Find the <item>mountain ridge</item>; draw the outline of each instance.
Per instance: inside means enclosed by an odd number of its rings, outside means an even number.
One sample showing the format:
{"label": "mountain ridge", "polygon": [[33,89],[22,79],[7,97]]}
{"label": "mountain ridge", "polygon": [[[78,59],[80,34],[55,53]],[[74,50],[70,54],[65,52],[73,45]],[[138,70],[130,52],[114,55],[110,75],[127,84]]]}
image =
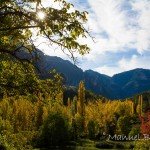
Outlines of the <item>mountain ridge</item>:
{"label": "mountain ridge", "polygon": [[85,84],[86,89],[91,91],[97,94],[99,94],[106,97],[110,99],[122,99],[133,96],[133,95],[150,90],[150,71],[149,69],[145,69],[139,68],[123,72],[116,74],[111,77],[107,75],[99,73],[95,71],[91,70],[86,70],[84,71],[80,68],[73,64],[69,61],[56,56],[52,56],[46,55],[42,52],[39,50],[37,51],[39,59],[37,60],[35,64],[39,69],[41,73],[40,72],[40,77],[44,79],[49,77],[49,71],[53,69],[54,69],[64,77],[64,82],[66,86],[73,86],[77,87],[80,81],[82,80],[86,83]]}

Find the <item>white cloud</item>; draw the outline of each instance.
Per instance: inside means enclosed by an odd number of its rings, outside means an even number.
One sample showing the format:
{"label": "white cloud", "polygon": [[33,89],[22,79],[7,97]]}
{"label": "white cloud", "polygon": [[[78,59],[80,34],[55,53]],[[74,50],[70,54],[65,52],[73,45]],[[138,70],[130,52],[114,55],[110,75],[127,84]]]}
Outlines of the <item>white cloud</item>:
{"label": "white cloud", "polygon": [[111,76],[112,76],[117,73],[120,72],[120,68],[116,67],[104,66],[96,68],[94,70],[103,74],[105,74]]}
{"label": "white cloud", "polygon": [[[135,1],[115,0],[88,0],[90,6],[92,10],[90,16],[89,25],[91,29],[93,26],[93,32],[96,33],[96,43],[88,42],[88,43],[92,50],[90,54],[85,56],[87,60],[87,64],[95,60],[99,63],[98,61],[104,61],[98,58],[102,55],[109,58],[109,53],[107,56],[107,52],[116,53],[117,56],[119,52],[128,52],[136,49],[139,54],[147,53],[147,51],[150,51],[150,0],[133,0]],[[146,56],[146,57],[141,55],[139,56],[134,55],[132,58],[119,58],[122,59],[118,62],[111,63],[111,65],[107,63],[99,66],[93,69],[101,73],[107,74],[112,76],[114,74],[131,69],[138,68],[149,68],[150,70],[149,63],[150,55]],[[107,34],[108,37],[103,37],[103,32]],[[124,7],[126,3],[127,8]]]}
{"label": "white cloud", "polygon": [[150,1],[148,0],[138,0],[140,1],[131,2],[132,8],[132,9],[138,13],[137,21],[137,25],[140,27],[137,29],[136,39],[137,37],[136,45],[137,51],[138,49],[139,53],[141,53],[145,50],[150,50],[150,18],[149,20],[150,16]]}
{"label": "white cloud", "polygon": [[42,6],[47,7],[52,7],[56,9],[60,9],[60,3],[57,1],[56,3],[55,0],[41,0]]}
{"label": "white cloud", "polygon": [[[93,43],[93,41],[89,39],[86,39],[87,43],[88,43],[91,50],[95,51],[95,52],[91,54],[100,54],[104,52],[110,51],[111,52],[126,51],[133,48],[136,49],[140,53],[141,53],[146,50],[150,50],[150,1],[148,0],[129,0],[131,1],[123,0],[89,0],[83,1],[79,0],[77,1],[71,0],[67,0],[75,5],[75,9],[76,9],[82,10],[80,11],[87,10],[89,13],[88,29],[89,28],[91,32],[92,30],[91,34],[95,36],[95,39],[96,43]],[[43,0],[43,5],[46,6],[52,6],[58,8],[60,7],[58,2],[56,3],[52,2],[55,0],[50,1],[48,0]],[[125,3],[128,7],[126,10],[124,7]],[[109,37],[104,37],[106,36],[103,34],[105,34]]]}
{"label": "white cloud", "polygon": [[124,59],[124,58],[119,61],[118,66],[121,70],[125,71],[130,70],[136,68],[145,68],[150,69],[149,60],[149,56],[145,56],[139,55],[141,56],[133,55],[131,59]]}
{"label": "white cloud", "polygon": [[119,60],[116,66],[109,66],[105,65],[100,67],[95,68],[94,70],[101,73],[106,74],[110,76],[111,76],[118,73],[125,71],[131,70],[137,68],[141,68],[150,69],[149,60],[149,56],[150,58],[149,54],[148,56],[137,55],[133,55],[130,59],[128,58],[123,58]]}
{"label": "white cloud", "polygon": [[[81,64],[82,68],[92,69],[105,74],[112,75],[116,73],[136,68],[149,68],[149,63],[150,55],[142,56],[142,54],[146,54],[150,49],[150,0],[83,0],[85,1],[80,0],[74,1],[76,0],[67,0],[75,5],[75,9],[82,10],[80,11],[87,10],[89,13],[89,18],[87,26],[90,29],[91,33],[95,38],[95,43],[89,38],[80,40],[81,43],[87,43],[91,49],[90,53],[84,56],[83,61],[81,56],[77,55],[80,61],[86,64]],[[120,57],[120,61],[112,58],[113,60],[104,61],[106,63],[99,63],[102,61],[110,58],[111,52],[117,55],[121,52],[124,53],[128,53],[129,51],[133,51],[137,51],[133,57],[128,58],[124,58]],[[59,50],[53,51],[49,51],[50,48],[43,45],[42,47],[47,54],[52,55],[56,55],[65,58],[67,57]],[[140,55],[136,54],[139,53]]]}
{"label": "white cloud", "polygon": [[[125,1],[123,0],[98,0],[92,1],[94,0],[88,0],[92,10],[95,15],[95,17],[91,19],[98,21],[97,33],[99,33],[106,32],[109,38],[107,39],[99,36],[98,39],[99,43],[97,43],[99,50],[115,52],[123,50],[124,51],[133,48],[137,49],[139,53],[141,53],[146,50],[149,50],[150,46],[150,1],[146,0]],[[128,11],[122,7],[127,2],[129,6]]]}

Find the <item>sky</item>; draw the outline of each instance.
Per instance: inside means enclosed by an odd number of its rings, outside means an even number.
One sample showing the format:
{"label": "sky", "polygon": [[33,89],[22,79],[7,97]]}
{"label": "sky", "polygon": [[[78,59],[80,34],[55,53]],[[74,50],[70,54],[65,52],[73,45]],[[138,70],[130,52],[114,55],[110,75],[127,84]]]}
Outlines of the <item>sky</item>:
{"label": "sky", "polygon": [[[91,50],[90,53],[83,56],[78,55],[78,61],[77,66],[85,70],[91,69],[100,73],[112,76],[115,74],[125,71],[137,68],[141,68],[150,69],[150,0],[67,0],[74,5],[75,9],[81,10],[81,11],[85,10],[89,12],[88,19],[86,26],[89,30],[94,39],[95,43],[89,36],[86,40],[84,38],[82,43],[87,43]],[[51,48],[45,45],[41,44],[39,48],[44,51],[47,55],[58,56],[64,59],[68,59],[68,57],[59,50],[51,50]]]}

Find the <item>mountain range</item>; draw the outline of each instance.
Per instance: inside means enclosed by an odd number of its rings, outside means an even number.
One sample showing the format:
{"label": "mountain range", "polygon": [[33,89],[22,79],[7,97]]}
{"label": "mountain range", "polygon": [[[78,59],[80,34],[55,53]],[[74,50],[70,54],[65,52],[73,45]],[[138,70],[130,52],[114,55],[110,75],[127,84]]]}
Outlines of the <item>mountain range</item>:
{"label": "mountain range", "polygon": [[[64,77],[64,82],[66,86],[73,86],[77,87],[80,81],[82,80],[86,83],[85,84],[86,89],[110,99],[122,99],[130,97],[136,94],[150,90],[150,70],[146,69],[139,68],[132,70],[120,73],[113,76],[112,77],[90,70],[83,71],[82,69],[73,64],[69,61],[67,60],[63,60],[62,58],[54,56],[49,56],[38,50],[37,52],[38,58],[37,62],[36,60],[36,65],[40,71],[40,77],[44,79],[49,77],[49,71],[53,69],[54,69]],[[25,55],[21,55],[24,56],[25,58]]]}

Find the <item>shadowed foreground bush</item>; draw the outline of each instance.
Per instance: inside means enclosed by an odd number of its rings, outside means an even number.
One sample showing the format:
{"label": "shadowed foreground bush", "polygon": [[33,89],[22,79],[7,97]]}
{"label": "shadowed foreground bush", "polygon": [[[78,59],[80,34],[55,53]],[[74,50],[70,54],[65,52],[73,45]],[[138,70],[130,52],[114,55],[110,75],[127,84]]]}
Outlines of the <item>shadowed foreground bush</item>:
{"label": "shadowed foreground bush", "polygon": [[49,114],[43,125],[41,130],[40,141],[40,147],[45,147],[58,146],[62,146],[66,145],[70,138],[69,137],[69,125],[67,117],[58,112],[53,112]]}

